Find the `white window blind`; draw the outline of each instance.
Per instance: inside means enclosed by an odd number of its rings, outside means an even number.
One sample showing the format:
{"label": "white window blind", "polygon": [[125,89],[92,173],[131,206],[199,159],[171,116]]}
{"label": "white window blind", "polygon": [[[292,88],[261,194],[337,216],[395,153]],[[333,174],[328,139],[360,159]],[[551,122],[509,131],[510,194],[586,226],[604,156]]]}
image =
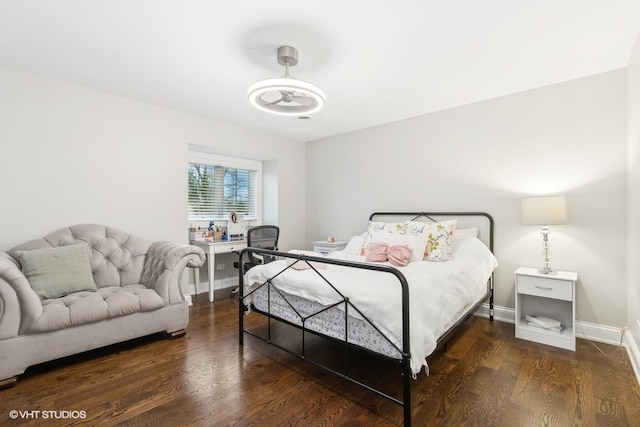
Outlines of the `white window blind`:
{"label": "white window blind", "polygon": [[220,156],[192,155],[188,164],[188,215],[190,221],[205,220],[227,219],[230,212],[244,215],[245,219],[253,220],[258,219],[260,195],[259,188],[261,169],[259,162],[245,161],[241,159],[224,158]]}

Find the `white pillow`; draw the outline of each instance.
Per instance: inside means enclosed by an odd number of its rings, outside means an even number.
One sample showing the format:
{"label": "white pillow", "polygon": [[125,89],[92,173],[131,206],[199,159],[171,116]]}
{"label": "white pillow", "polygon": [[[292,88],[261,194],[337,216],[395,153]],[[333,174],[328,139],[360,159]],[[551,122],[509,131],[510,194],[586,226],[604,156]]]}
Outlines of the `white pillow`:
{"label": "white pillow", "polygon": [[354,255],[360,255],[360,254],[365,243],[365,239],[368,233],[366,232],[362,234],[357,236],[353,236],[349,241],[344,250],[347,253]]}
{"label": "white pillow", "polygon": [[478,228],[474,227],[473,227],[462,229],[456,228],[454,232],[454,236],[466,236],[478,238]]}

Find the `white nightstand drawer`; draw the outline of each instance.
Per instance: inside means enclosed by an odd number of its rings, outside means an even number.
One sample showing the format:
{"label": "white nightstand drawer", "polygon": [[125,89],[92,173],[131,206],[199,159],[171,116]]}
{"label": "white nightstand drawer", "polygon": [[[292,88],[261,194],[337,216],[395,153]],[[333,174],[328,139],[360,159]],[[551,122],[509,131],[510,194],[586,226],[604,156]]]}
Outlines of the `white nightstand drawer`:
{"label": "white nightstand drawer", "polygon": [[518,276],[517,283],[519,294],[524,294],[569,301],[573,301],[573,293],[572,282],[568,281],[555,279],[525,276]]}

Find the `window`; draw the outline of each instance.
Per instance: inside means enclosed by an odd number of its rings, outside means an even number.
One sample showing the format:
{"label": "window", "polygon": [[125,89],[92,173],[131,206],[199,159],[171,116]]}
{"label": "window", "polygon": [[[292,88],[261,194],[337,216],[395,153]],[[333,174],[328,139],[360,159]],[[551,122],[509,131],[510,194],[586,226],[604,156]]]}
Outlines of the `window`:
{"label": "window", "polygon": [[227,219],[230,212],[241,214],[248,220],[258,220],[261,209],[260,198],[261,162],[230,158],[199,153],[191,153],[188,165],[188,217],[190,221],[206,220]]}

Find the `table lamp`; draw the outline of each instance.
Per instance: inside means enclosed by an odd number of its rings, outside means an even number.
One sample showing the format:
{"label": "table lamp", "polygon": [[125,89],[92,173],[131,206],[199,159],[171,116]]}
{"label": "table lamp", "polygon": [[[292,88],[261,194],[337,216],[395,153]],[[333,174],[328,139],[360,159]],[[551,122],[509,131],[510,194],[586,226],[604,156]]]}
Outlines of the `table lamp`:
{"label": "table lamp", "polygon": [[521,223],[525,225],[542,225],[541,233],[543,236],[542,253],[543,259],[543,265],[539,272],[543,274],[554,274],[550,264],[549,237],[549,225],[567,224],[567,213],[566,200],[565,196],[541,196],[537,197],[530,197],[521,199]]}

